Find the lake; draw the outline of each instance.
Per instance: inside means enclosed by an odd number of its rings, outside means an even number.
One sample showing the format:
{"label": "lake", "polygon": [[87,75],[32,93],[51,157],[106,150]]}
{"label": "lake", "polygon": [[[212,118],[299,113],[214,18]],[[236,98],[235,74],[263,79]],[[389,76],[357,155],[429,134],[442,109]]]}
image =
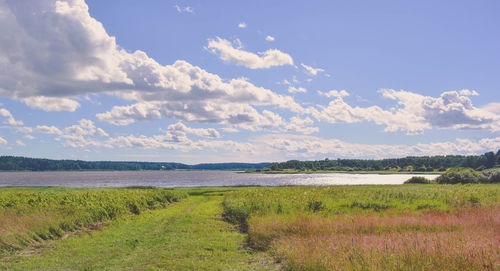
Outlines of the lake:
{"label": "lake", "polygon": [[249,185],[264,186],[307,185],[353,185],[376,184],[401,184],[412,176],[423,176],[429,179],[433,179],[440,175],[398,174],[350,174],[338,173],[316,174],[247,174],[231,171],[100,171],[66,172],[0,172],[0,186],[51,186],[74,187],[117,187],[140,186],[171,187],[225,186],[245,186]]}

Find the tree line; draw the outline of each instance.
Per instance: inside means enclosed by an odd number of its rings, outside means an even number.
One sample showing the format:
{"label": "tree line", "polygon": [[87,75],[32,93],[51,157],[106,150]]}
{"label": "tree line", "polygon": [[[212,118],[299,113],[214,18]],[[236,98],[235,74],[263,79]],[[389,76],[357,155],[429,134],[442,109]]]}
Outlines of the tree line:
{"label": "tree line", "polygon": [[415,171],[422,172],[445,171],[449,168],[459,167],[470,168],[481,171],[489,168],[500,167],[500,149],[496,153],[490,152],[480,155],[471,155],[467,156],[459,155],[409,157],[388,159],[373,160],[363,159],[329,159],[310,161],[291,160],[286,162],[272,163],[267,170],[278,171],[290,169],[302,171],[308,170],[315,171],[325,170],[334,171],[404,171],[411,172]]}
{"label": "tree line", "polygon": [[12,156],[0,156],[0,171],[81,171],[104,170],[122,171],[149,170],[233,170],[261,169],[269,166],[271,163],[221,163],[203,164],[189,165],[181,163],[167,162],[138,162],[104,161],[61,160],[44,159]]}

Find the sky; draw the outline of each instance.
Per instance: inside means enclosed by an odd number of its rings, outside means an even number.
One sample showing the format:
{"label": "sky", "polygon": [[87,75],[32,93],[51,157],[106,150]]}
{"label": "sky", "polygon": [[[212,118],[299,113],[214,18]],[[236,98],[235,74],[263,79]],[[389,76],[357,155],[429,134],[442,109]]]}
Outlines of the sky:
{"label": "sky", "polygon": [[0,0],[0,155],[8,155],[58,159],[133,161],[173,161],[191,164],[206,162],[252,162],[348,158],[378,159],[411,156],[461,154],[479,154],[500,149],[500,30],[500,1],[279,1],[61,0]]}

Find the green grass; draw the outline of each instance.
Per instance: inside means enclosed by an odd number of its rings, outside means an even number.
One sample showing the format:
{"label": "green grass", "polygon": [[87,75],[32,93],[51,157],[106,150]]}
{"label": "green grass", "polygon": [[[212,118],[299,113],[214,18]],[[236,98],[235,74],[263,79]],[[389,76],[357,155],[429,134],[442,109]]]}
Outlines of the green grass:
{"label": "green grass", "polygon": [[136,215],[146,210],[165,207],[172,202],[179,201],[187,196],[186,192],[167,189],[139,188],[107,189],[40,188],[0,188],[0,255],[35,245],[46,240],[57,239],[72,231],[102,223],[128,215]]}
{"label": "green grass", "polygon": [[430,210],[451,211],[456,207],[460,207],[476,205],[486,205],[500,202],[500,185],[403,185],[376,185],[372,186],[345,186],[311,187],[300,186],[290,187],[258,187],[235,191],[228,194],[223,203],[225,212],[231,222],[244,224],[251,215],[281,214],[288,213],[319,212],[325,214],[380,212],[428,211]]}
{"label": "green grass", "polygon": [[112,221],[108,226],[96,231],[83,231],[75,236],[62,240],[49,241],[42,247],[21,252],[3,258],[0,262],[0,270],[274,270],[276,267],[273,260],[262,252],[254,252],[245,247],[245,235],[236,230],[234,225],[226,222],[221,218],[222,210],[221,202],[226,189],[195,189],[193,190],[180,190],[192,194],[189,198],[160,209],[143,212],[139,215]]}

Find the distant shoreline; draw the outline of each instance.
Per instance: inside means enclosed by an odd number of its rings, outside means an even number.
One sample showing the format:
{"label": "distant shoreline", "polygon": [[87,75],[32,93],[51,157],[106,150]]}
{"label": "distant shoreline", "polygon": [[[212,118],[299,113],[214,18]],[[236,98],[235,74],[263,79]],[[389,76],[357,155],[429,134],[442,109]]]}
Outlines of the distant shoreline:
{"label": "distant shoreline", "polygon": [[242,173],[249,169],[171,169],[165,170],[167,169],[155,170],[132,170],[128,169],[124,170],[114,170],[98,169],[94,170],[91,169],[87,170],[0,170],[0,173],[19,173],[26,172],[35,173],[40,172],[38,173],[47,172],[164,172],[187,171],[229,171],[240,172]]}
{"label": "distant shoreline", "polygon": [[267,171],[247,170],[243,173],[248,174],[328,174],[332,173],[353,174],[377,174],[381,175],[402,174],[408,174],[431,175],[439,175],[444,172],[420,172],[412,171],[414,172],[394,171],[334,171],[324,170],[310,171],[312,170],[304,171],[296,170],[274,171]]}

